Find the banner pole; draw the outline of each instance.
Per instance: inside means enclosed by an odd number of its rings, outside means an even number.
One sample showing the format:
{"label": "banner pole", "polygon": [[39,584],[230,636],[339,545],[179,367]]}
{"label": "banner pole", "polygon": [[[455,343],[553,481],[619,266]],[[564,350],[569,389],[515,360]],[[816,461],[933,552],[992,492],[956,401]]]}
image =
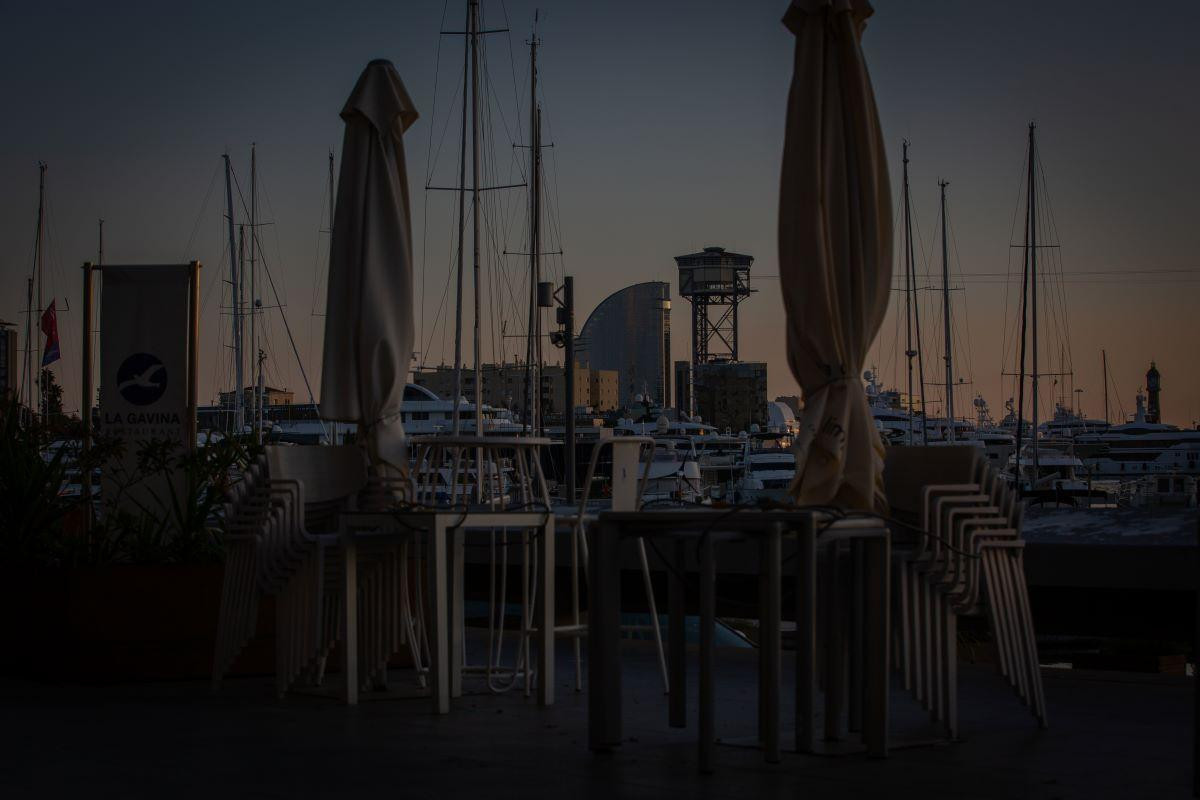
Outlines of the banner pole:
{"label": "banner pole", "polygon": [[198,420],[198,334],[200,307],[200,273],[201,265],[199,261],[191,261],[190,266],[190,307],[188,337],[189,382],[188,387],[188,418],[186,426],[189,450],[193,450],[197,447]]}

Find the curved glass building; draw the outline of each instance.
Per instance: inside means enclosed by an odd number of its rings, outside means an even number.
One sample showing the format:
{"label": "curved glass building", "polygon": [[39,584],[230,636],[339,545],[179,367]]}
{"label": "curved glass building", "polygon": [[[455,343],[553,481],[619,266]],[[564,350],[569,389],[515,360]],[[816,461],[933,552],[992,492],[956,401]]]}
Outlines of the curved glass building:
{"label": "curved glass building", "polygon": [[576,344],[579,364],[592,368],[618,371],[618,399],[623,405],[631,403],[636,395],[649,394],[653,400],[666,406],[670,404],[670,287],[669,283],[656,281],[636,284],[622,289],[606,298],[594,309],[578,335]]}

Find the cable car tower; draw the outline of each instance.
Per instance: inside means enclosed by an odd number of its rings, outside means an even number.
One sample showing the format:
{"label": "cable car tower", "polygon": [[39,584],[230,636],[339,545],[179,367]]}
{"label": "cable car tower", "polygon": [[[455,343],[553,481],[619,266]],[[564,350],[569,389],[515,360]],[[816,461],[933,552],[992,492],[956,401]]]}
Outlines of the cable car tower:
{"label": "cable car tower", "polygon": [[738,305],[752,293],[749,283],[749,273],[753,256],[729,252],[722,247],[705,247],[702,252],[675,257],[679,275],[679,294],[692,304],[692,364],[735,362],[739,360],[738,341]]}

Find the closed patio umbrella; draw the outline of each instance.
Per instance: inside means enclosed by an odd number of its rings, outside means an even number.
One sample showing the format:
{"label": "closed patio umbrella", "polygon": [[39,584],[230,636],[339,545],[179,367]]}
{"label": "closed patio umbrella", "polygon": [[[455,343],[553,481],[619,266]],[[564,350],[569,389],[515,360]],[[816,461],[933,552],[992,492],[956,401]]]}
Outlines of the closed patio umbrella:
{"label": "closed patio umbrella", "polygon": [[341,113],[345,129],[330,252],[320,407],[324,419],[356,423],[372,465],[388,464],[406,473],[407,463],[400,413],[414,342],[412,243],[403,133],[419,117],[400,78],[390,61],[374,60],[365,68]]}
{"label": "closed patio umbrella", "polygon": [[788,365],[803,390],[804,408],[796,448],[796,475],[790,491],[799,504],[829,504],[849,509],[886,509],[882,485],[883,450],[859,376],[870,346],[884,318],[889,300],[892,242],[890,195],[885,154],[873,91],[861,48],[861,34],[872,7],[864,0],[793,0],[783,20],[796,39],[782,168],[779,225],[779,272],[787,316]]}

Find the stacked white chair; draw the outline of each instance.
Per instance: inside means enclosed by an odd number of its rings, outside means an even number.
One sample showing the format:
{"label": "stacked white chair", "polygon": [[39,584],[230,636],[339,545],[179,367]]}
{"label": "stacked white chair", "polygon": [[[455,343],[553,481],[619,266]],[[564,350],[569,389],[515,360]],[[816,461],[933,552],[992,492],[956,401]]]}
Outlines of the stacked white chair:
{"label": "stacked white chair", "polygon": [[246,467],[240,480],[229,489],[222,505],[225,533],[225,566],[220,610],[214,652],[212,683],[215,692],[228,673],[237,657],[256,632],[260,596],[263,592],[258,569],[259,548],[269,526],[275,522],[267,477],[265,456],[261,456]]}
{"label": "stacked white chair", "polygon": [[[1022,560],[1021,503],[999,475],[969,447],[918,448],[890,447],[885,477],[894,515],[909,518],[917,532],[909,546],[896,546],[898,636],[896,656],[903,673],[905,687],[945,726],[951,739],[958,736],[957,679],[957,617],[986,612],[997,647],[1001,671],[1044,728],[1046,724],[1046,710]],[[906,532],[897,530],[897,540],[903,542]]]}
{"label": "stacked white chair", "polygon": [[[340,512],[356,509],[360,496],[380,498],[409,495],[405,480],[369,479],[362,449],[354,446],[327,447],[268,447],[266,454],[249,469],[226,505],[227,553],[225,582],[214,666],[214,689],[254,632],[259,597],[272,594],[276,601],[276,691],[281,697],[301,679],[318,686],[322,682],[328,655],[343,636],[342,577],[338,527]],[[389,659],[407,644],[422,684],[424,680],[419,642],[423,639],[422,614],[409,599],[420,590],[409,586],[407,545],[366,553],[358,560],[360,685],[385,687]]]}

